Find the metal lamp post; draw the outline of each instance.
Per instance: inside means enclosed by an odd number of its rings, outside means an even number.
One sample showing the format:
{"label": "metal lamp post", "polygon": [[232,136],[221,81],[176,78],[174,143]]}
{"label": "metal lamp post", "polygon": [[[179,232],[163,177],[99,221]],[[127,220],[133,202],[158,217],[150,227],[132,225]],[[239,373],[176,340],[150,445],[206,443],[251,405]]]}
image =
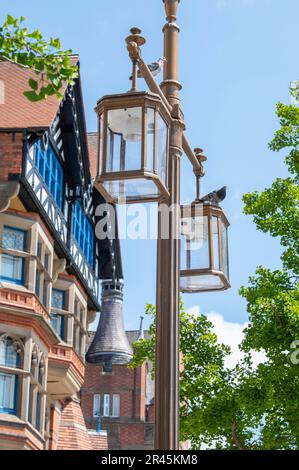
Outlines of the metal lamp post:
{"label": "metal lamp post", "polygon": [[[185,217],[183,212],[181,229],[180,185],[180,164],[183,151],[192,165],[199,184],[199,177],[203,175],[202,162],[196,151],[192,151],[184,132],[184,119],[180,104],[180,95],[181,85],[178,80],[178,44],[179,28],[176,22],[178,6],[181,0],[163,0],[166,13],[166,23],[163,29],[164,35],[164,56],[166,60],[163,81],[159,87],[150,70],[142,58],[140,48],[146,42],[138,28],[132,28],[131,33],[126,39],[128,51],[133,64],[132,87],[128,93],[104,97],[97,104],[96,110],[99,124],[99,156],[98,175],[95,181],[95,186],[107,200],[116,203],[124,203],[155,201],[159,203],[158,221],[157,270],[156,317],[156,365],[155,388],[155,449],[164,450],[175,450],[179,448],[179,302],[180,286],[183,291],[194,292],[213,290],[215,286],[211,280],[220,279],[224,288],[229,287],[225,264],[223,230],[227,228],[228,223],[219,206],[206,205],[199,219],[200,223],[207,217],[208,227],[203,229],[204,237],[202,245],[208,244],[210,258],[204,272],[197,266],[192,271],[194,263],[190,248],[197,244],[184,227]],[[137,76],[138,68],[151,92],[137,92]],[[180,270],[180,239],[182,235],[183,247],[182,258],[187,260],[186,269]],[[211,248],[215,240],[215,222],[217,226],[218,258]],[[197,223],[193,210],[199,201],[195,201],[192,206],[190,215],[191,223]],[[163,235],[167,226],[167,236]],[[205,276],[210,276],[208,283]]]}

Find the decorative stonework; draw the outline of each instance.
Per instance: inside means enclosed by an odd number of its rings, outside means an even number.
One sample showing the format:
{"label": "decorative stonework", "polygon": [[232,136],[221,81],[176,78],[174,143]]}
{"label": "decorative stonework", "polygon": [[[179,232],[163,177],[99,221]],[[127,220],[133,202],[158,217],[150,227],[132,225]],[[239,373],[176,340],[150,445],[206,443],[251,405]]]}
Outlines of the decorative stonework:
{"label": "decorative stonework", "polygon": [[8,209],[11,200],[15,198],[19,193],[20,188],[20,184],[16,181],[0,181],[0,213],[3,212]]}

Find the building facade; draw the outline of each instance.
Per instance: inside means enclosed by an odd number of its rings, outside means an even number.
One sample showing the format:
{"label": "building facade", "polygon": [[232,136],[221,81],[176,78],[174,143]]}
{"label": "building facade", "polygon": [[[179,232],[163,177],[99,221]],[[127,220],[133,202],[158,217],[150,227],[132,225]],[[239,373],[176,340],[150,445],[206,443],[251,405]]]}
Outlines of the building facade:
{"label": "building facade", "polygon": [[[4,100],[0,107],[0,449],[70,449],[105,448],[105,434],[87,433],[80,404],[79,392],[84,382],[86,342],[88,327],[100,309],[99,299],[100,279],[110,278],[112,271],[122,278],[117,241],[110,244],[98,241],[95,235],[96,218],[95,209],[103,200],[93,187],[90,171],[88,146],[80,79],[74,85],[65,88],[63,100],[52,97],[40,102],[30,103],[22,93],[28,89],[28,79],[36,77],[33,72],[7,62],[0,62],[0,79],[2,84]],[[71,59],[78,64],[78,56]]]}
{"label": "building facade", "polygon": [[[91,364],[86,364],[85,380],[81,392],[82,409],[87,429],[97,430],[99,416],[101,428],[107,432],[109,450],[153,450],[154,412],[154,384],[151,377],[151,365],[146,361],[142,366],[130,370],[126,365],[113,365],[111,372],[105,372],[103,365]],[[140,330],[126,332],[131,347],[140,336]],[[92,343],[95,333],[90,331],[88,343]]]}

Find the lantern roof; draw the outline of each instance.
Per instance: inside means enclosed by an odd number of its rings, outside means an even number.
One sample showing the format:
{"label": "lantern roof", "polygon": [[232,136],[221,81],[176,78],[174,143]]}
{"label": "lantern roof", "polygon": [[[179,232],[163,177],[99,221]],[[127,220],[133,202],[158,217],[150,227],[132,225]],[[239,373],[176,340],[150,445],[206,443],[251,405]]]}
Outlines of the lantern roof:
{"label": "lantern roof", "polygon": [[169,111],[164,104],[161,99],[159,95],[148,91],[129,91],[129,92],[117,94],[106,95],[101,98],[97,103],[95,110],[98,113],[106,109],[120,108],[127,107],[152,107],[157,108],[161,111],[168,122],[172,119]]}

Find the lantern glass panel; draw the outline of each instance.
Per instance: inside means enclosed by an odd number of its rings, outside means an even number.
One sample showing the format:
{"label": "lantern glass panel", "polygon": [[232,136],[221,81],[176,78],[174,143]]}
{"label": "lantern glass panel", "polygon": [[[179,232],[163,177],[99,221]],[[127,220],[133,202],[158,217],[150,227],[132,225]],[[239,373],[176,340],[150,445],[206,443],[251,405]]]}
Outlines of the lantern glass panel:
{"label": "lantern glass panel", "polygon": [[147,169],[152,172],[154,171],[154,164],[155,142],[155,110],[152,108],[148,108],[146,109],[147,117]]}
{"label": "lantern glass panel", "polygon": [[219,244],[219,240],[218,221],[218,217],[213,216],[212,219],[212,232],[213,252],[213,268],[216,270],[220,270],[220,261]]}
{"label": "lantern glass panel", "polygon": [[207,269],[210,267],[209,248],[208,225],[208,216],[202,216],[200,217],[182,219],[181,224],[182,228],[181,233],[181,254],[182,252],[181,261],[182,265],[181,269]]}
{"label": "lantern glass panel", "polygon": [[146,179],[139,179],[134,179],[112,181],[105,181],[103,184],[107,192],[115,199],[123,199],[125,198],[129,200],[132,199],[140,198],[143,196],[146,198],[155,198],[159,195],[158,188],[152,180]]}
{"label": "lantern glass panel", "polygon": [[185,276],[181,276],[180,281],[180,286],[183,291],[201,291],[220,290],[224,288],[224,285],[222,280],[219,276],[211,274],[200,274],[202,275]]}
{"label": "lantern glass panel", "polygon": [[107,114],[107,149],[106,172],[112,172],[137,170],[141,168],[142,129],[142,107],[137,107],[135,108],[129,108],[109,110]]}
{"label": "lantern glass panel", "polygon": [[159,113],[158,122],[158,166],[157,171],[158,169],[158,175],[162,182],[166,185],[166,175],[167,177],[166,170],[167,166],[166,161],[167,163],[168,143],[168,127],[166,123]]}
{"label": "lantern glass panel", "polygon": [[229,276],[229,270],[228,265],[229,267],[228,260],[228,229],[226,225],[222,222],[221,227],[222,247],[222,269],[228,280]]}

